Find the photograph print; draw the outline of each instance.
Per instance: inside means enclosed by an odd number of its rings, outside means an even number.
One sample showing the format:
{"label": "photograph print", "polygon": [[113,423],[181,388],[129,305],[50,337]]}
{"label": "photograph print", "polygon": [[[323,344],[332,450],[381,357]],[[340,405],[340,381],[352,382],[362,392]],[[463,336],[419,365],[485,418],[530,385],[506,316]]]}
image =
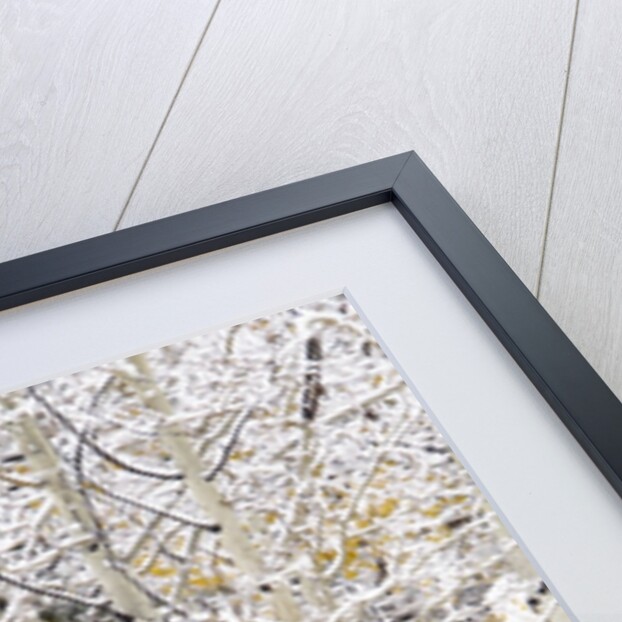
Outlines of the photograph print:
{"label": "photograph print", "polygon": [[569,619],[536,571],[346,298],[341,295],[206,334],[0,396],[0,622],[75,622],[152,621],[185,622],[561,622]]}

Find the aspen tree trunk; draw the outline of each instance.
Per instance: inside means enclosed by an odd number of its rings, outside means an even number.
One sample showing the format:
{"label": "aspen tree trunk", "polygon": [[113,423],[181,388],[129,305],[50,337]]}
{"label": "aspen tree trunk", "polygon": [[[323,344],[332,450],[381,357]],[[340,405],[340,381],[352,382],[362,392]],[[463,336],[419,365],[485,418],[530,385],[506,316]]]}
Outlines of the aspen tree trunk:
{"label": "aspen tree trunk", "polygon": [[79,548],[85,562],[117,609],[126,614],[147,620],[158,620],[159,616],[147,596],[139,590],[126,574],[111,564],[102,543],[98,541],[97,527],[80,493],[72,488],[61,470],[60,463],[55,451],[42,432],[35,420],[30,415],[23,415],[15,427],[15,434],[22,450],[33,470],[46,484],[46,490],[53,500],[60,514],[68,524],[74,526],[78,535],[91,536],[84,539],[86,543]]}
{"label": "aspen tree trunk", "polygon": [[[201,475],[202,467],[200,460],[190,443],[179,432],[174,426],[165,426],[161,431],[161,439],[184,475],[189,488],[194,498],[207,514],[209,518],[221,526],[222,545],[229,553],[238,567],[260,582],[266,574],[258,554],[238,521],[233,509],[224,502],[213,483],[205,481]],[[272,585],[271,592],[276,613],[280,619],[289,622],[296,622],[302,619],[288,586],[281,582]]]}
{"label": "aspen tree trunk", "polygon": [[[200,458],[179,427],[174,425],[162,425],[159,436],[163,444],[170,453],[177,466],[182,473],[192,495],[211,520],[215,521],[221,528],[222,545],[232,557],[236,566],[260,582],[266,574],[259,556],[239,522],[232,508],[224,502],[216,486],[202,477],[203,469]],[[142,355],[131,356],[129,360],[143,376],[149,380],[151,385],[142,397],[148,406],[166,415],[172,415],[174,410],[166,396],[157,386],[146,358]],[[301,618],[299,610],[290,591],[289,586],[280,581],[272,586],[271,594],[276,615],[285,622],[299,622]]]}

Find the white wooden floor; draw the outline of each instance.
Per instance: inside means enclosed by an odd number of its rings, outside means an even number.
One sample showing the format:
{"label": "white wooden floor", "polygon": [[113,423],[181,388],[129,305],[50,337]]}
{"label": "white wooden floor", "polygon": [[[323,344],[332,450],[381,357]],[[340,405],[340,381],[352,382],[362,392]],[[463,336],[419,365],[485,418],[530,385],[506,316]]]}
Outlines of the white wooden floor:
{"label": "white wooden floor", "polygon": [[128,0],[124,2],[5,0],[0,3],[0,261],[405,150],[416,150],[615,391],[622,398],[622,126],[618,120],[622,97],[622,4],[616,0],[592,2],[573,0],[297,0],[182,0]]}

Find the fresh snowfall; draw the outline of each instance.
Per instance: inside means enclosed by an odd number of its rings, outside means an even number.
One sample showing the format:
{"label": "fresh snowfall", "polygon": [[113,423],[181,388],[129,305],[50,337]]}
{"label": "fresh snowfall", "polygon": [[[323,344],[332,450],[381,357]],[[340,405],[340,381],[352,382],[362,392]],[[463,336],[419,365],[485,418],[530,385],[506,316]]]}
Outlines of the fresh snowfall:
{"label": "fresh snowfall", "polygon": [[114,621],[225,622],[563,622],[567,617],[346,299],[338,296],[104,365],[0,397],[0,622],[110,622]]}

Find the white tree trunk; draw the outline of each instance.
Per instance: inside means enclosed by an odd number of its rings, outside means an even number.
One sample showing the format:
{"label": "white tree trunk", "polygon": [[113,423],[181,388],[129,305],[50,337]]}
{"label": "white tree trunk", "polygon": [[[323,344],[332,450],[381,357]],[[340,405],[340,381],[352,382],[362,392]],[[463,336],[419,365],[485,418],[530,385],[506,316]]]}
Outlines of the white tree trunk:
{"label": "white tree trunk", "polygon": [[[175,425],[163,426],[160,432],[160,437],[164,445],[171,454],[177,466],[184,475],[189,488],[195,500],[203,509],[211,520],[215,521],[221,528],[222,544],[232,557],[236,565],[259,582],[266,576],[259,556],[239,522],[232,508],[224,502],[214,484],[203,479],[201,461],[191,445]],[[272,585],[272,594],[275,610],[279,618],[286,622],[296,622],[301,619],[299,611],[288,586],[280,581]]]}
{"label": "white tree trunk", "polygon": [[[222,545],[232,557],[236,565],[259,582],[266,577],[266,572],[257,553],[231,507],[222,498],[216,486],[202,477],[203,469],[200,458],[177,425],[168,423],[160,428],[160,439],[173,458],[178,468],[182,473],[193,497],[210,519],[216,522],[221,528]],[[145,355],[136,355],[128,359],[150,384],[149,389],[143,393],[143,399],[148,406],[168,416],[173,415],[174,408],[162,390],[158,387]],[[301,620],[300,613],[288,585],[279,580],[271,584],[271,593],[275,611],[279,619],[285,622],[297,622]]]}
{"label": "white tree trunk", "polygon": [[80,493],[72,488],[61,469],[59,460],[52,446],[47,440],[35,420],[29,415],[22,415],[14,429],[19,444],[34,473],[46,484],[45,489],[52,499],[60,514],[68,524],[74,527],[76,536],[85,536],[84,543],[79,548],[85,562],[117,609],[126,614],[147,620],[158,620],[157,613],[147,596],[138,589],[125,573],[111,565],[102,544],[97,537],[97,527]]}

